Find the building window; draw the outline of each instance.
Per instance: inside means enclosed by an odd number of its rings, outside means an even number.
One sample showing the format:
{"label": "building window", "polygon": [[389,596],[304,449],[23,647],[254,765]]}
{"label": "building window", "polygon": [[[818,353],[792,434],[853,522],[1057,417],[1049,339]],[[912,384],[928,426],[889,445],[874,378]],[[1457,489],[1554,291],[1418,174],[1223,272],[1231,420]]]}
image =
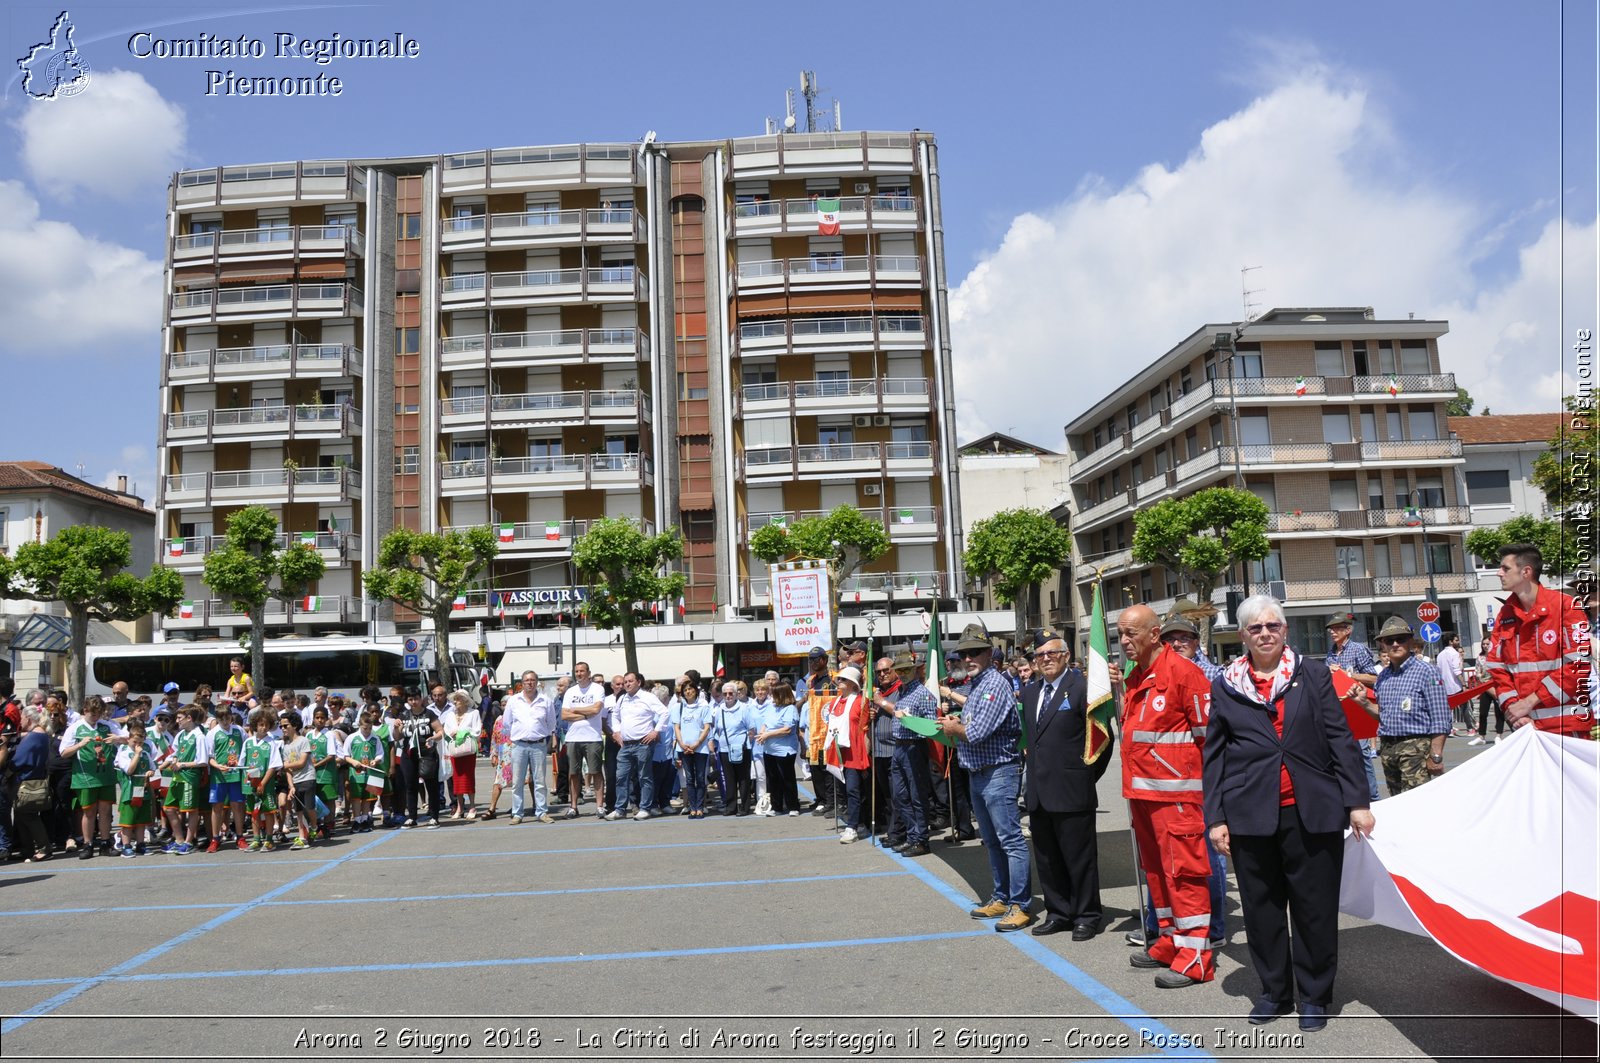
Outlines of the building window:
{"label": "building window", "polygon": [[420,239],[422,230],[421,223],[421,214],[404,214],[399,216],[399,239]]}
{"label": "building window", "polygon": [[1404,542],[1400,544],[1401,576],[1414,576],[1418,574],[1417,548],[1415,542]]}
{"label": "building window", "polygon": [[1378,438],[1376,426],[1376,417],[1375,410],[1369,406],[1361,409],[1359,414],[1361,437],[1364,442],[1375,442]]}
{"label": "building window", "polygon": [[1354,366],[1354,375],[1359,376],[1371,375],[1369,371],[1368,348],[1367,342],[1363,340],[1352,342],[1352,350]]}
{"label": "building window", "polygon": [[1359,545],[1336,546],[1336,564],[1339,577],[1345,579],[1361,578],[1365,576],[1365,564],[1363,548]]}
{"label": "building window", "polygon": [[1260,481],[1247,483],[1247,489],[1258,497],[1266,506],[1270,514],[1277,512],[1277,507],[1275,489],[1275,483],[1271,481]]}
{"label": "building window", "polygon": [[1408,411],[1409,429],[1409,438],[1413,440],[1438,440],[1438,427],[1434,409],[1430,407],[1413,407]]}
{"label": "building window", "polygon": [[1432,370],[1426,340],[1408,341],[1401,342],[1400,363],[1400,371],[1408,375],[1427,375]]}
{"label": "building window", "polygon": [[1271,443],[1271,439],[1268,414],[1242,414],[1239,418],[1240,440],[1243,445],[1267,445]]}
{"label": "building window", "polygon": [[1386,504],[1381,475],[1373,474],[1368,477],[1368,505],[1370,509],[1380,511],[1386,509]]}
{"label": "building window", "polygon": [[419,354],[419,329],[414,327],[396,329],[396,354]]}
{"label": "building window", "polygon": [[1419,475],[1416,480],[1416,489],[1419,499],[1420,505],[1426,508],[1436,508],[1445,506],[1445,499],[1442,475]]}
{"label": "building window", "polygon": [[1345,363],[1342,343],[1317,342],[1315,348],[1315,370],[1317,375],[1324,377],[1341,377],[1345,375]]}
{"label": "building window", "polygon": [[1401,411],[1389,408],[1386,412],[1386,439],[1390,441],[1399,441],[1405,438],[1403,433]]}
{"label": "building window", "polygon": [[1250,575],[1253,584],[1262,585],[1272,581],[1279,581],[1283,580],[1281,551],[1273,549],[1265,559],[1250,562],[1251,570]]}
{"label": "building window", "polygon": [[1465,477],[1468,494],[1468,503],[1472,506],[1512,505],[1508,470],[1476,470],[1466,472]]}
{"label": "building window", "polygon": [[1129,405],[1126,410],[1126,420],[1130,430],[1140,423],[1140,416],[1137,404],[1135,403]]}
{"label": "building window", "polygon": [[1332,444],[1352,442],[1350,418],[1348,411],[1344,410],[1325,412],[1322,415],[1324,442]]}
{"label": "building window", "polygon": [[1428,547],[1428,558],[1431,565],[1431,572],[1435,574],[1443,574],[1452,572],[1452,552],[1448,543],[1430,543]]}
{"label": "building window", "polygon": [[1354,511],[1360,508],[1359,498],[1355,478],[1347,479],[1331,479],[1329,484],[1330,490],[1330,505],[1335,512]]}
{"label": "building window", "polygon": [[8,531],[9,511],[0,507],[0,552],[7,550],[9,545],[8,538]]}
{"label": "building window", "polygon": [[1241,379],[1261,378],[1264,374],[1264,366],[1259,344],[1239,344],[1236,349],[1234,374]]}
{"label": "building window", "polygon": [[414,475],[419,473],[420,467],[420,448],[416,446],[406,446],[401,448],[395,459],[395,475]]}

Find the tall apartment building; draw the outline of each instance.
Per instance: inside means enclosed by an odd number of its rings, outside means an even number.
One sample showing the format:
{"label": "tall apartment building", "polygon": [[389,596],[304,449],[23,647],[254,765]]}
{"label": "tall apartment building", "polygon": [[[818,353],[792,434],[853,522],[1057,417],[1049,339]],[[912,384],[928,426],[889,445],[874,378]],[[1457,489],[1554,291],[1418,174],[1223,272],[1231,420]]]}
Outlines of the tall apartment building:
{"label": "tall apartment building", "polygon": [[886,525],[894,548],[846,586],[850,607],[886,609],[959,592],[960,533],[936,146],[928,133],[791,134],[719,141],[505,148],[438,156],[220,167],[176,174],[170,193],[158,518],[165,562],[185,572],[192,603],[165,630],[211,633],[243,623],[226,602],[210,599],[198,576],[234,509],[263,503],[279,514],[286,539],[315,545],[329,568],[306,603],[268,609],[273,629],[361,631],[398,616],[362,600],[360,578],[388,529],[494,528],[502,545],[491,575],[454,615],[515,626],[542,625],[571,608],[571,545],[595,519],[613,515],[684,531],[687,616],[763,616],[770,606],[765,566],[749,556],[748,535],[765,525],[852,504]]}
{"label": "tall apartment building", "polygon": [[[1129,603],[1146,602],[1163,612],[1182,591],[1175,574],[1158,565],[1140,565],[1131,558],[1134,513],[1156,502],[1214,486],[1243,486],[1263,499],[1269,511],[1270,557],[1248,566],[1249,591],[1277,593],[1286,603],[1292,645],[1315,654],[1325,649],[1324,620],[1336,609],[1358,614],[1357,636],[1371,637],[1387,615],[1413,616],[1432,584],[1447,628],[1470,622],[1469,600],[1477,585],[1461,542],[1471,523],[1461,483],[1462,449],[1446,428],[1446,403],[1456,395],[1454,375],[1441,371],[1438,341],[1449,329],[1445,321],[1377,320],[1369,308],[1275,309],[1249,322],[1209,324],[1198,329],[1066,426],[1070,454],[1079,616],[1087,616],[1096,568],[1101,569],[1109,623]],[[1222,606],[1228,590],[1243,591],[1245,574],[1236,569],[1213,599]]]}

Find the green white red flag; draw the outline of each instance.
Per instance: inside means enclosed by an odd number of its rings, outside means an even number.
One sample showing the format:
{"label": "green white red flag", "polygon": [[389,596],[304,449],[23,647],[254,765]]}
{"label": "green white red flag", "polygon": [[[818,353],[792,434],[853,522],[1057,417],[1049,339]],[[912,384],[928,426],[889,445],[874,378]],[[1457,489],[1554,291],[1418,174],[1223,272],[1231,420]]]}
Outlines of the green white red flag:
{"label": "green white red flag", "polygon": [[1083,756],[1084,763],[1092,764],[1109,749],[1111,737],[1111,722],[1115,709],[1111,686],[1107,635],[1100,582],[1096,581],[1094,588],[1087,669],[1085,748]]}
{"label": "green white red flag", "polygon": [[839,215],[840,205],[840,199],[835,198],[819,198],[816,202],[816,208],[818,220],[818,234],[826,236],[837,235],[840,231]]}

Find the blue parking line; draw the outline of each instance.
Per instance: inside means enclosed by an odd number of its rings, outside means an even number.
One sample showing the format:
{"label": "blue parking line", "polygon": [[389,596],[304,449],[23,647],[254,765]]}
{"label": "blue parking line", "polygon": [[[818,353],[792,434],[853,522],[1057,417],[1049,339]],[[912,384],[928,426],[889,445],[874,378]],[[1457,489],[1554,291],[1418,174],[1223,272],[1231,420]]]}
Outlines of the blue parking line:
{"label": "blue parking line", "polygon": [[[315,905],[347,905],[380,903],[574,895],[625,892],[646,892],[713,887],[740,887],[899,877],[908,874],[902,870],[777,878],[674,883],[490,892],[472,892],[426,895],[416,894],[382,897],[348,897],[265,901],[259,904],[263,907],[279,906],[300,907]],[[144,911],[190,910],[208,908],[230,908],[235,906],[227,903],[50,909],[31,909],[0,912],[0,917],[46,916],[93,914],[119,914]],[[15,984],[0,981],[0,988],[11,987]]]}
{"label": "blue parking line", "polygon": [[[277,977],[297,977],[427,970],[451,970],[498,967],[519,967],[617,961],[630,961],[831,949],[883,945],[908,944],[986,936],[991,932],[983,929],[913,935],[798,942],[781,942],[750,945],[589,954],[447,961],[433,961],[316,967],[146,973],[138,974],[108,972],[91,982],[139,983],[194,980]],[[55,979],[1,984],[9,987],[56,984]]]}
{"label": "blue parking line", "polygon": [[[1165,1044],[1183,1044],[1185,1039],[1116,992],[1028,935],[1020,932],[1002,935],[1003,939],[1066,983],[1107,1013],[1107,1017],[1117,1019],[1141,1036],[1141,1043],[1148,1041]],[[911,874],[962,909],[970,909],[974,902],[915,861],[885,848],[885,854],[909,870]],[[1180,1058],[1210,1060],[1215,1058],[1207,1054],[1187,1052]]]}
{"label": "blue parking line", "polygon": [[0,1024],[0,1035],[9,1034],[42,1015],[48,1015],[97,985],[124,977],[129,972],[188,942],[193,940],[302,885],[394,837],[394,832],[380,836],[338,858],[318,865],[299,877],[252,900],[236,906],[195,927],[188,930],[109,969],[100,975],[80,980],[61,992]]}

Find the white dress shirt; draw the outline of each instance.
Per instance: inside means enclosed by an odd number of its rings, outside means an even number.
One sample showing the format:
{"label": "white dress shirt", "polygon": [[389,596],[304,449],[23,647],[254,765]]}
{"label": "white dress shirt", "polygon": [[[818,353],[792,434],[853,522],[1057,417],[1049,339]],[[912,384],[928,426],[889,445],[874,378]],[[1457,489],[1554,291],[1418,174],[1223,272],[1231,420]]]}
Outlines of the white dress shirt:
{"label": "white dress shirt", "polygon": [[502,719],[503,727],[509,741],[538,741],[547,738],[555,729],[555,715],[551,702],[542,692],[536,693],[531,700],[519,691],[504,699]]}

